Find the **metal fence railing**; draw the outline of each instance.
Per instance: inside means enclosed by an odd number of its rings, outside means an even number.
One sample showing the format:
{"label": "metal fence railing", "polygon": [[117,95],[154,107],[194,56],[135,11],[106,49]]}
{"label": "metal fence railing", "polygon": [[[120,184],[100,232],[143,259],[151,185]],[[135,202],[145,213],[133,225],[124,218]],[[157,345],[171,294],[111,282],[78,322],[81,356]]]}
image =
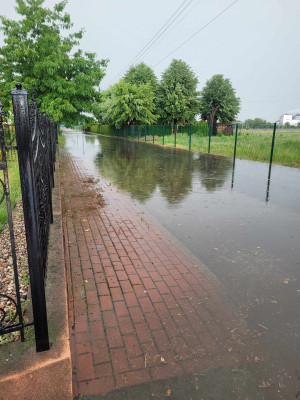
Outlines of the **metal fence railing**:
{"label": "metal fence railing", "polygon": [[[47,259],[50,229],[50,225],[53,221],[52,204],[52,190],[54,186],[54,174],[57,140],[57,126],[42,113],[38,111],[33,94],[29,102],[27,90],[22,89],[21,84],[17,84],[16,89],[11,92],[13,106],[15,126],[3,124],[4,113],[0,111],[1,118],[0,123],[0,172],[3,172],[4,178],[0,180],[0,202],[1,208],[6,203],[10,234],[11,252],[13,260],[14,278],[14,290],[8,294],[2,293],[4,285],[0,286],[0,300],[7,302],[5,307],[0,306],[0,336],[14,332],[20,332],[22,342],[24,338],[24,330],[27,326],[34,325],[36,346],[37,351],[49,350],[49,342],[45,292]],[[18,269],[14,233],[8,174],[11,166],[8,162],[11,155],[17,159],[10,164],[17,164],[19,168],[24,216],[30,284],[31,300],[33,315],[33,321],[25,323],[22,314],[22,308],[19,285]]]}
{"label": "metal fence railing", "polygon": [[273,161],[280,164],[289,166],[300,167],[300,128],[296,129],[283,129],[274,124],[272,128],[264,128],[250,129],[242,124],[223,124],[209,125],[205,122],[182,125],[127,125],[120,128],[121,129],[112,128],[108,134],[129,140],[133,140],[148,143],[174,147],[189,150],[233,157],[235,155],[240,158],[265,162],[269,162],[272,146],[273,145]]}

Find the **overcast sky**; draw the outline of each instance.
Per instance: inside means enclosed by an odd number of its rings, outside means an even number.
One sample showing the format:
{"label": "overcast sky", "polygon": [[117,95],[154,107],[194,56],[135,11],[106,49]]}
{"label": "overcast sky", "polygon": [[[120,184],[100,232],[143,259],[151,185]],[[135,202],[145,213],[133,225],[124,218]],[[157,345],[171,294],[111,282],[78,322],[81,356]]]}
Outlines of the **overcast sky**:
{"label": "overcast sky", "polygon": [[[138,62],[142,61],[153,67],[158,79],[171,62],[172,58],[181,59],[189,64],[199,80],[199,91],[212,75],[221,74],[230,79],[237,94],[241,99],[241,111],[238,119],[261,117],[273,122],[283,113],[300,108],[300,0],[239,0],[198,34],[167,58],[162,60],[177,47],[194,34],[231,4],[234,0],[88,0],[69,0],[66,10],[70,13],[75,29],[85,28],[85,34],[80,46],[83,50],[97,53],[98,58],[110,59],[106,74],[101,84],[101,88],[106,88],[112,81],[136,56],[153,36],[167,21],[179,7],[182,12],[171,31],[163,40],[156,42],[156,46]],[[16,19],[15,0],[0,0],[1,15]],[[45,5],[52,7],[58,0],[46,0]]]}

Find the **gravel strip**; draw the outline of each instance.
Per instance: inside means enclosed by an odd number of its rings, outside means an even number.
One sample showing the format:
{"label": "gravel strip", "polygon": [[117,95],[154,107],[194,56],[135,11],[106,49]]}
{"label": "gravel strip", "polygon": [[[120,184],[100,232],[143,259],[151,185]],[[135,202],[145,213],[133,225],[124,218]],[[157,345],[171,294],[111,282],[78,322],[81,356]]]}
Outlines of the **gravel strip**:
{"label": "gravel strip", "polygon": [[[13,219],[16,250],[20,291],[23,303],[22,307],[24,311],[29,287],[29,276],[27,256],[27,249],[23,214],[22,203],[20,200],[16,205],[13,212]],[[14,300],[16,298],[16,294],[11,247],[9,228],[7,223],[5,228],[0,233],[0,294],[10,295]],[[6,298],[0,296],[0,320],[3,318],[3,313],[2,308],[9,314],[14,314],[15,308],[13,304]],[[12,341],[19,340],[19,332],[16,332],[0,336],[0,345]]]}

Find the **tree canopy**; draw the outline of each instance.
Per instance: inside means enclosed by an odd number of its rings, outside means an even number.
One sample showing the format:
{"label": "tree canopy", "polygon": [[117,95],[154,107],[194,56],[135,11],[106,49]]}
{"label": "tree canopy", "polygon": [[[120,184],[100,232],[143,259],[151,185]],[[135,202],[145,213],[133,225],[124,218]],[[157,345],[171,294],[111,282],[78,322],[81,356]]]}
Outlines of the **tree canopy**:
{"label": "tree canopy", "polygon": [[57,122],[73,123],[78,122],[83,118],[82,113],[91,111],[93,102],[97,96],[97,88],[104,75],[104,71],[108,60],[97,60],[95,53],[89,53],[73,49],[78,46],[83,34],[83,30],[73,33],[68,33],[72,25],[70,14],[63,12],[68,1],[61,1],[54,6],[53,10],[43,7],[44,0],[16,0],[17,5],[16,12],[23,17],[17,21],[0,16],[1,28],[4,35],[4,45],[0,50],[0,87],[1,99],[7,108],[10,103],[10,90],[14,88],[16,80],[22,82],[24,88],[30,91],[34,89],[38,106],[45,111]]}
{"label": "tree canopy", "polygon": [[126,124],[150,124],[156,121],[156,117],[154,113],[154,93],[150,83],[138,85],[129,83],[122,79],[120,82],[116,84],[103,94],[102,101],[100,104],[100,117],[104,123],[114,125],[118,128]]}
{"label": "tree canopy", "polygon": [[157,78],[155,75],[154,71],[148,66],[144,63],[142,62],[135,66],[131,66],[124,76],[124,80],[132,84],[136,84],[138,86],[142,84],[146,84],[149,83],[155,92],[156,88],[157,90],[158,83]]}
{"label": "tree canopy", "polygon": [[225,79],[222,74],[217,74],[207,81],[201,93],[200,104],[200,111],[202,119],[207,121],[212,124],[217,122],[218,119],[221,123],[232,122],[236,117],[240,109],[240,99],[236,97],[235,92],[229,79]]}
{"label": "tree canopy", "polygon": [[159,97],[159,112],[162,122],[166,123],[189,122],[193,121],[198,113],[199,115],[199,110],[197,86],[198,80],[191,68],[183,61],[174,59],[169,66],[164,72],[162,76]]}

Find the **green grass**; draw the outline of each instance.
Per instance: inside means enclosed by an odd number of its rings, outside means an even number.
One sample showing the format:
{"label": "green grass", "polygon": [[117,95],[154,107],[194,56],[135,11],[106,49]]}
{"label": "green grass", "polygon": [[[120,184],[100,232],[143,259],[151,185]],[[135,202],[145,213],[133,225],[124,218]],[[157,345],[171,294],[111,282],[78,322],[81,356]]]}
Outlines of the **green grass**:
{"label": "green grass", "polygon": [[[8,167],[9,183],[11,202],[13,208],[17,201],[21,200],[21,192],[19,172],[18,161],[8,161]],[[7,222],[7,212],[6,201],[5,198],[0,207],[0,231],[2,230]],[[3,188],[1,183],[0,186],[0,199],[3,193]],[[4,182],[4,176],[3,171],[0,171],[0,177]]]}
{"label": "green grass", "polygon": [[66,141],[66,137],[63,133],[59,133],[58,136],[58,147],[60,148],[64,148]]}
{"label": "green grass", "polygon": [[[240,158],[264,162],[269,162],[272,140],[272,131],[263,130],[259,131],[241,130],[238,136],[236,157]],[[300,168],[300,130],[283,131],[277,130],[275,140],[275,144],[273,158],[273,162],[281,165]],[[229,156],[233,156],[234,152],[234,136],[213,136],[211,139],[210,153],[213,154]],[[207,137],[192,135],[191,146],[192,151],[208,152],[208,144],[209,138]],[[176,139],[176,148],[189,149],[189,138],[187,133],[178,133]],[[174,147],[174,135],[169,135],[164,137],[164,145]],[[163,145],[163,137],[155,137],[155,143]],[[152,143],[152,136],[147,136],[147,142]],[[144,141],[144,138],[139,139]]]}

